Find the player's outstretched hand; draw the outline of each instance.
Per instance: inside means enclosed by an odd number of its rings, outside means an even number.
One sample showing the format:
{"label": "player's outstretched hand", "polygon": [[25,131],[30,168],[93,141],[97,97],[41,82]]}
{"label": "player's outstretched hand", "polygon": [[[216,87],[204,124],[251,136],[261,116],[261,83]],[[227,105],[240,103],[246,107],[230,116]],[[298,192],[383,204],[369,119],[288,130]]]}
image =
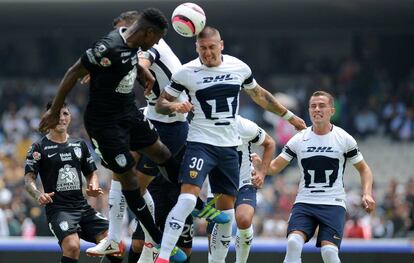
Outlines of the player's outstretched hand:
{"label": "player's outstretched hand", "polygon": [[49,203],[53,203],[53,199],[51,198],[56,194],[53,192],[49,193],[43,193],[39,196],[37,200],[39,205],[42,206],[44,206]]}
{"label": "player's outstretched hand", "polygon": [[253,170],[252,173],[252,182],[255,187],[259,189],[263,187],[264,182],[265,174],[262,173],[257,170]]}
{"label": "player's outstretched hand", "polygon": [[101,188],[97,187],[92,184],[89,184],[87,189],[86,190],[86,194],[89,196],[93,197],[97,197],[103,194],[103,190]]}
{"label": "player's outstretched hand", "polygon": [[372,196],[368,194],[364,194],[362,197],[362,203],[363,207],[367,213],[370,213],[375,209],[376,205],[376,204]]}
{"label": "player's outstretched hand", "polygon": [[295,115],[290,119],[289,118],[289,123],[295,127],[295,129],[299,131],[307,128],[306,124],[303,119]]}
{"label": "player's outstretched hand", "polygon": [[193,110],[193,105],[188,101],[184,101],[186,102],[176,103],[175,108],[175,112],[182,113],[187,113]]}
{"label": "player's outstretched hand", "polygon": [[42,117],[40,121],[39,127],[39,131],[42,133],[46,133],[49,130],[57,125],[59,121],[59,111],[58,113],[54,113],[50,111],[52,110],[48,110]]}

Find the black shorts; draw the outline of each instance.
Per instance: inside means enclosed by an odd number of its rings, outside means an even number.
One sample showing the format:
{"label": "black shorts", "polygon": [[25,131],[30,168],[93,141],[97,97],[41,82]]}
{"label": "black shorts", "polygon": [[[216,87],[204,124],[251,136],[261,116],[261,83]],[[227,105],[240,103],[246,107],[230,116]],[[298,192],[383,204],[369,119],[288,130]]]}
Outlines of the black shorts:
{"label": "black shorts", "polygon": [[98,126],[96,121],[90,121],[86,114],[85,119],[85,127],[91,140],[96,153],[99,155],[102,160],[102,164],[106,167],[117,173],[123,174],[135,165],[135,160],[129,151],[136,151],[153,144],[158,140],[158,135],[154,127],[144,116],[138,109],[134,108],[134,110],[129,117],[122,118],[116,121],[101,122]]}
{"label": "black shorts", "polygon": [[96,243],[96,236],[109,229],[109,223],[107,219],[97,212],[91,207],[88,204],[83,207],[78,209],[68,210],[56,210],[52,213],[47,213],[47,220],[51,231],[57,238],[60,244],[66,236],[77,232],[81,239],[89,242]]}
{"label": "black shorts", "polygon": [[[167,182],[163,184],[150,184],[148,189],[154,201],[155,207],[155,221],[157,226],[163,231],[168,214],[177,202],[180,191],[180,186],[175,185]],[[193,218],[190,214],[187,218],[182,232],[177,243],[177,246],[185,248],[192,248],[192,243],[194,231],[193,226]],[[132,239],[140,240],[144,240],[144,234],[141,228],[140,224],[138,224],[136,229],[132,236]]]}

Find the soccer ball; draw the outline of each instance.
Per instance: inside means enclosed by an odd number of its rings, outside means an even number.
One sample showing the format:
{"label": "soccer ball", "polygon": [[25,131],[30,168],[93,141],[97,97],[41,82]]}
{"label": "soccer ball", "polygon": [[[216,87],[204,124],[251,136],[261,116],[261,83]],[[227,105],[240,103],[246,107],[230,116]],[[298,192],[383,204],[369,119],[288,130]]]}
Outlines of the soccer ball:
{"label": "soccer ball", "polygon": [[187,37],[192,37],[196,35],[201,32],[205,25],[206,21],[206,17],[204,12],[202,8],[196,4],[192,3],[183,3],[175,8],[171,18],[173,27],[176,32],[182,36]]}

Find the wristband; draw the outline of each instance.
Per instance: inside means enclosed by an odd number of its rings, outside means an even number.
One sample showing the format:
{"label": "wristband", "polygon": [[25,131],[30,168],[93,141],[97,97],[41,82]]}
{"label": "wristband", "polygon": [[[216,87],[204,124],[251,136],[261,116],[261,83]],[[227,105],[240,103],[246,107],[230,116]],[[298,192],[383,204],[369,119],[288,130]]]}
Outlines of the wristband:
{"label": "wristband", "polygon": [[289,120],[294,116],[296,115],[292,112],[288,110],[287,110],[285,114],[282,116],[280,116],[284,119],[288,121]]}

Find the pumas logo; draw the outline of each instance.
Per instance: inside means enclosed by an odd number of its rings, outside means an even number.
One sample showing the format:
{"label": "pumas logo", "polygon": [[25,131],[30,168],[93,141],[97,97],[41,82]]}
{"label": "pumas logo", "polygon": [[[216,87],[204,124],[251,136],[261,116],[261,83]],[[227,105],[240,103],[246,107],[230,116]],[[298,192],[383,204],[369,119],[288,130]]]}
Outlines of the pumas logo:
{"label": "pumas logo", "polygon": [[194,179],[198,176],[198,172],[193,170],[192,169],[189,173],[190,177],[193,179]]}
{"label": "pumas logo", "polygon": [[231,77],[231,74],[227,74],[225,75],[220,75],[213,77],[204,77],[202,83],[208,83],[217,82],[221,82],[227,80],[231,80],[235,79]]}
{"label": "pumas logo", "polygon": [[332,147],[319,147],[309,146],[308,148],[307,146],[307,151],[305,152],[335,152],[332,149]]}

